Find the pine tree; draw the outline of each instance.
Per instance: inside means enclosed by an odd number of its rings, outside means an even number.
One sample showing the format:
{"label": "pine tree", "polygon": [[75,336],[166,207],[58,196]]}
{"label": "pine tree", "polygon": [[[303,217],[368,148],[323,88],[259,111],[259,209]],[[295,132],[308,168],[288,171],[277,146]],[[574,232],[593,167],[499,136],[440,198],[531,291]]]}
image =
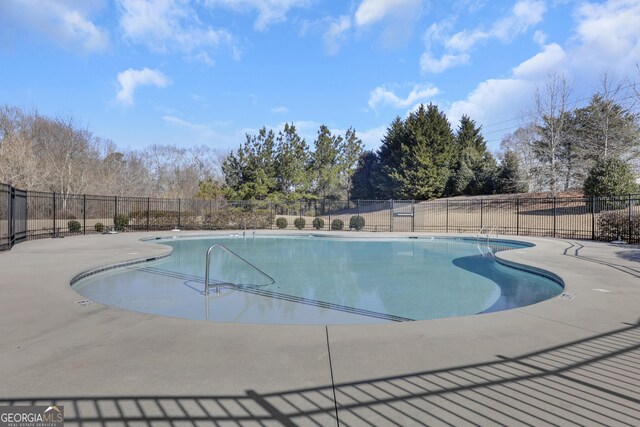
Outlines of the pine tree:
{"label": "pine tree", "polygon": [[373,183],[377,188],[377,194],[382,198],[386,199],[397,198],[396,186],[390,175],[396,170],[400,168],[400,164],[402,160],[402,147],[406,142],[406,129],[404,121],[400,117],[396,117],[387,129],[387,131],[377,152],[378,161],[376,167],[372,167],[372,177]]}
{"label": "pine tree", "polygon": [[340,170],[339,159],[340,149],[342,142],[342,136],[333,136],[327,126],[321,125],[316,139],[314,145],[314,152],[311,156],[310,170],[312,175],[313,185],[313,193],[320,198],[340,198]]}
{"label": "pine tree", "polygon": [[401,141],[399,153],[401,158],[399,165],[391,171],[390,176],[395,186],[395,192],[400,198],[421,200],[440,197],[443,193],[448,179],[453,158],[453,149],[454,137],[449,123],[444,113],[439,111],[436,105],[431,104],[426,108],[422,104],[416,111],[411,113],[405,122],[404,137]]}
{"label": "pine tree", "polygon": [[489,194],[493,192],[493,184],[495,179],[496,161],[488,150],[484,138],[481,133],[481,128],[476,126],[476,122],[463,114],[456,134],[454,154],[455,159],[446,191],[447,195],[470,195]]}
{"label": "pine tree", "polygon": [[520,193],[528,192],[528,187],[526,179],[522,175],[520,169],[518,155],[513,151],[509,150],[504,153],[496,178],[496,192],[501,194]]}
{"label": "pine tree", "polygon": [[309,152],[309,148],[305,140],[298,135],[294,125],[285,124],[284,129],[278,133],[275,163],[277,186],[277,192],[281,194],[286,198],[295,199],[308,196],[310,189],[308,166],[310,156]]}
{"label": "pine tree", "polygon": [[376,176],[375,176],[378,164],[378,157],[376,153],[372,151],[365,151],[360,156],[356,170],[351,179],[351,199],[378,199],[378,190],[375,184]]}

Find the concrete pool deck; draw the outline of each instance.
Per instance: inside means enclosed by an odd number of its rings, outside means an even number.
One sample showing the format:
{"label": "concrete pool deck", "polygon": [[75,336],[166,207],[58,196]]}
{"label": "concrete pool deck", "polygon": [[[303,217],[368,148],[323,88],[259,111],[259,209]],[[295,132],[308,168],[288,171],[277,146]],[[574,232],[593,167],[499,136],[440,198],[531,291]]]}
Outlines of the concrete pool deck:
{"label": "concrete pool deck", "polygon": [[[535,243],[536,247],[499,253],[500,258],[552,271],[564,280],[566,296],[514,310],[466,317],[374,325],[340,325],[318,326],[221,324],[138,313],[93,303],[80,304],[84,299],[68,285],[80,272],[115,263],[167,254],[168,246],[140,242],[141,237],[204,234],[203,232],[164,232],[82,236],[24,242],[0,256],[0,405],[63,404],[68,425],[146,424],[161,425],[343,425],[544,425],[640,425],[640,268],[638,247],[594,242],[509,236],[505,238]],[[399,237],[424,233],[358,233],[359,237]]]}

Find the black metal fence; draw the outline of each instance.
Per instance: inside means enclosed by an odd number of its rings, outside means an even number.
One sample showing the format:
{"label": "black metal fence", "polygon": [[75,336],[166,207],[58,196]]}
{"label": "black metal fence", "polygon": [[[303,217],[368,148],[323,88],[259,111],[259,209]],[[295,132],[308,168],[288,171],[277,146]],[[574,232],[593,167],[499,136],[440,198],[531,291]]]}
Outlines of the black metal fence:
{"label": "black metal fence", "polygon": [[622,240],[631,243],[640,243],[640,196],[549,198],[509,198],[490,196],[486,198],[446,199],[427,201],[399,200],[358,200],[238,201],[183,199],[165,199],[65,194],[18,190],[6,184],[0,184],[0,250],[10,249],[12,245],[22,240],[80,234],[102,233],[111,230],[120,232],[183,229],[197,230],[246,229],[280,229],[429,232],[537,236],[611,241]]}
{"label": "black metal fence", "polygon": [[17,189],[5,184],[0,184],[0,251],[10,249],[13,245],[27,239],[27,192]]}

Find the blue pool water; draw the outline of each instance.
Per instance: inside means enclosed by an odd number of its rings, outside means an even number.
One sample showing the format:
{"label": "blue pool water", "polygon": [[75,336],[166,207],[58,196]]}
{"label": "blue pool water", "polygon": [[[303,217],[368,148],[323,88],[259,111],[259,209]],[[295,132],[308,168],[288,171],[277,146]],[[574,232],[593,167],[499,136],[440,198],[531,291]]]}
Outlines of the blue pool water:
{"label": "blue pool water", "polygon": [[[224,322],[320,324],[385,322],[428,319],[468,315],[508,309],[533,304],[561,294],[562,286],[550,277],[506,266],[496,261],[492,253],[527,246],[511,242],[492,242],[457,239],[406,238],[386,239],[361,239],[308,236],[212,236],[205,238],[181,238],[154,241],[173,246],[173,255],[161,260],[129,266],[89,276],[73,285],[77,292],[96,302],[142,312],[194,319],[205,319]],[[209,296],[203,296],[205,253],[213,243],[220,243],[266,273],[275,283],[247,264],[220,248],[213,249],[210,266],[210,283],[222,283],[218,293],[213,285]]]}

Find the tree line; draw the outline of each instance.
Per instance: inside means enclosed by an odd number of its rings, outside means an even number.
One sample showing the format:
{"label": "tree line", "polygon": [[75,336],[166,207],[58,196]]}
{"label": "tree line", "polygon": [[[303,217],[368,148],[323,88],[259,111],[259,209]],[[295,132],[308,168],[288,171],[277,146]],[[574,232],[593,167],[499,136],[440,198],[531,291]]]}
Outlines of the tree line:
{"label": "tree line", "polygon": [[[246,134],[246,141],[228,155],[222,165],[225,181],[224,186],[218,189],[214,187],[208,197],[214,197],[217,192],[232,200],[295,200],[304,198],[309,199],[345,199],[351,196],[351,179],[363,151],[363,143],[351,127],[342,135],[332,132],[326,125],[321,125],[311,147],[298,133],[294,124],[287,124],[277,132],[262,127],[256,135]],[[212,188],[206,183],[200,187]]]}
{"label": "tree line", "polygon": [[4,106],[0,108],[0,181],[22,189],[59,193],[63,196],[70,194],[85,194],[177,198],[191,198],[199,191],[199,182],[220,181],[222,176],[221,165],[224,154],[218,150],[204,146],[188,148],[181,148],[171,145],[152,145],[141,150],[119,151],[113,142],[96,136],[72,117],[47,117],[35,111],[28,112],[16,107]]}
{"label": "tree line", "polygon": [[489,151],[479,126],[468,116],[463,116],[455,133],[445,115],[435,104],[421,105],[404,120],[398,117],[389,126],[378,150],[364,153],[352,178],[352,197],[362,199],[404,199],[425,200],[445,196],[474,195],[526,191],[517,181],[518,165],[511,162],[508,156],[500,165]]}
{"label": "tree line", "polygon": [[96,136],[73,118],[50,117],[9,106],[0,107],[0,181],[21,188],[67,194],[97,194],[127,196],[245,200],[346,199],[403,199],[426,200],[440,197],[548,191],[584,190],[587,195],[624,194],[638,191],[635,179],[640,160],[640,117],[637,106],[640,101],[638,86],[630,82],[614,84],[604,76],[601,90],[590,96],[587,106],[573,107],[572,86],[564,76],[555,74],[536,92],[534,106],[517,129],[503,139],[497,159],[489,150],[480,126],[469,116],[462,116],[454,132],[446,115],[435,104],[421,105],[404,118],[396,117],[389,125],[377,151],[365,151],[362,142],[352,127],[342,134],[321,124],[311,144],[299,135],[294,124],[287,123],[278,131],[264,127],[255,134],[248,134],[237,149],[227,153],[207,146],[181,148],[174,145],[152,145],[140,150],[119,150],[113,142]]}
{"label": "tree line", "polygon": [[343,136],[335,134],[325,125],[320,126],[312,146],[299,136],[294,124],[285,124],[283,129],[277,132],[263,128],[255,135],[247,134],[245,142],[225,159],[222,166],[225,182],[220,188],[203,183],[204,194],[209,197],[224,195],[227,199],[288,200],[302,199],[428,199],[449,195],[526,191],[520,184],[518,173],[519,165],[508,155],[504,164],[498,165],[494,157],[488,150],[480,129],[470,117],[464,115],[456,132],[453,132],[446,116],[433,104],[420,106],[405,119],[398,117],[392,122],[377,152],[364,151],[362,142],[351,127]]}
{"label": "tree line", "polygon": [[637,191],[634,172],[640,159],[640,115],[636,112],[640,96],[637,86],[629,81],[615,84],[605,75],[602,80],[602,88],[590,96],[587,106],[572,108],[573,86],[562,74],[553,74],[543,87],[536,92],[534,108],[526,117],[526,121],[502,141],[501,146],[504,153],[516,159],[521,171],[521,178],[532,191],[549,191],[554,194],[573,189],[584,189],[585,195],[620,195]]}

